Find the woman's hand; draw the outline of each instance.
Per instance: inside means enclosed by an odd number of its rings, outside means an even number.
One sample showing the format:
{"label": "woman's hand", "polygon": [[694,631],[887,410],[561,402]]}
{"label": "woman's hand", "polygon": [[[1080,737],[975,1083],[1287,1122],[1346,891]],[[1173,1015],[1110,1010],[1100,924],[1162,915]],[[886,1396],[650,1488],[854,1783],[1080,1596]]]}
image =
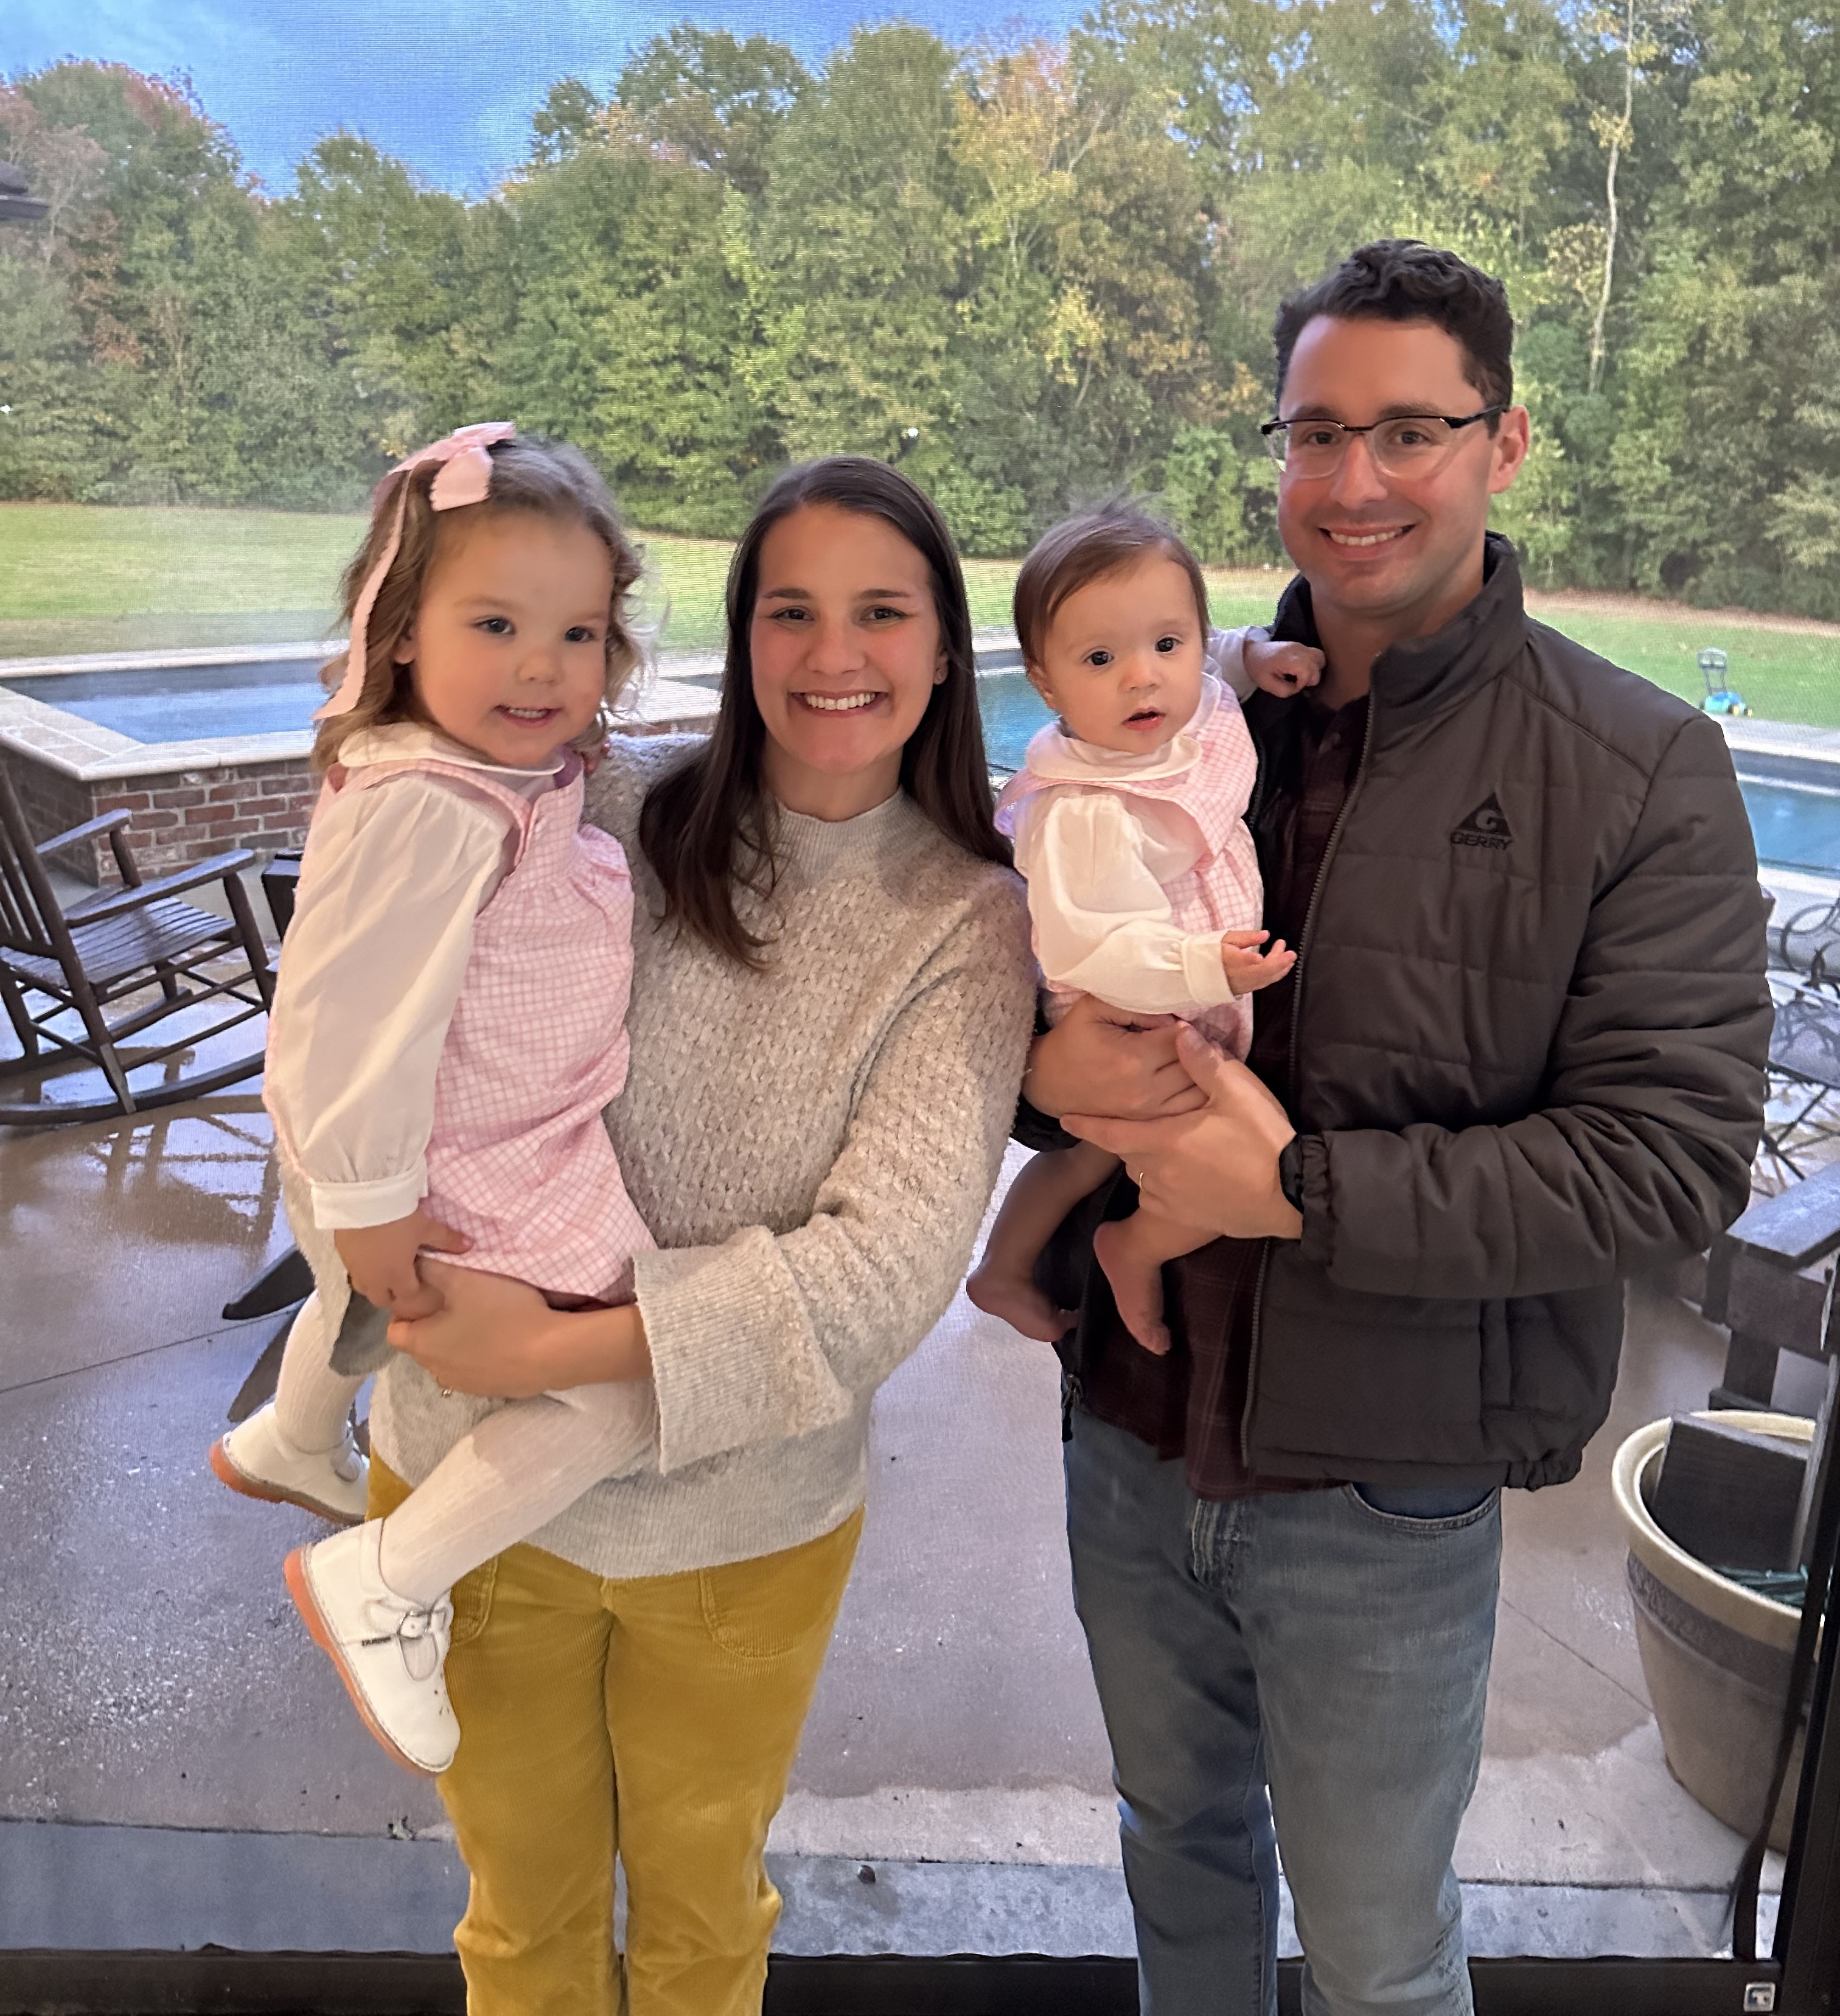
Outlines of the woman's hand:
{"label": "woman's hand", "polygon": [[1081,995],[1053,1029],[1035,1039],[1021,1089],[1024,1097],[1039,1111],[1053,1118],[1070,1111],[1103,1113],[1135,1121],[1165,1118],[1199,1110],[1207,1102],[1177,1055],[1176,1037],[1180,1025],[1172,1016],[1143,1016],[1111,1006],[1090,995]]}
{"label": "woman's hand", "polygon": [[426,1370],[444,1390],[513,1400],[583,1384],[650,1377],[651,1366],[642,1320],[635,1305],[570,1312],[553,1310],[540,1291],[520,1281],[475,1269],[457,1268],[424,1258],[423,1263],[445,1305],[427,1318],[392,1321],[387,1341]]}

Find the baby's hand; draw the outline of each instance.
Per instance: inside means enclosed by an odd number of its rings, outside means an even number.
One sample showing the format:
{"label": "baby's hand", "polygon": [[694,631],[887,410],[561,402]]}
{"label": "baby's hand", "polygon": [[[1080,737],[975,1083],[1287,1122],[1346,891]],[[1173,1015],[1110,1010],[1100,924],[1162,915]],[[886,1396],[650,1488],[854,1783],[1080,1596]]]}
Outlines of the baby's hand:
{"label": "baby's hand", "polygon": [[1224,932],[1221,940],[1221,959],[1230,985],[1236,998],[1275,983],[1288,974],[1296,962],[1296,952],[1287,949],[1282,940],[1275,943],[1269,952],[1261,952],[1258,949],[1269,935],[1266,931]]}
{"label": "baby's hand", "polygon": [[464,1252],[471,1242],[419,1210],[397,1221],[372,1227],[336,1229],[333,1241],[355,1290],[375,1305],[394,1317],[419,1318],[434,1314],[445,1305],[441,1294],[422,1280],[417,1265],[417,1253],[423,1247],[445,1252]]}
{"label": "baby's hand", "polygon": [[1288,697],[1319,682],[1327,661],[1322,651],[1297,643],[1248,637],[1243,646],[1246,670],[1259,689],[1280,697]]}

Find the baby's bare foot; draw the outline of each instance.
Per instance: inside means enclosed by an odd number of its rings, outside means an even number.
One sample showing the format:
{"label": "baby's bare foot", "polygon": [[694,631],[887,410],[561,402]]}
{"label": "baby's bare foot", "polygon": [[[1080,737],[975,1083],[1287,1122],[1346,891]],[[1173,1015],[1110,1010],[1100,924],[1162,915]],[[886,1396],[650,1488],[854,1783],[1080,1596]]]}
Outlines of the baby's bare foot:
{"label": "baby's bare foot", "polygon": [[981,1265],[969,1275],[965,1285],[968,1297],[978,1308],[1002,1319],[1024,1335],[1045,1343],[1056,1343],[1078,1323],[1077,1312],[1057,1309],[1049,1298],[1030,1280]]}
{"label": "baby's bare foot", "polygon": [[1163,1320],[1164,1306],[1161,1264],[1143,1259],[1127,1229],[1130,1220],[1103,1222],[1093,1233],[1094,1255],[1107,1275],[1121,1319],[1136,1341],[1152,1355],[1165,1355],[1171,1347],[1171,1336]]}

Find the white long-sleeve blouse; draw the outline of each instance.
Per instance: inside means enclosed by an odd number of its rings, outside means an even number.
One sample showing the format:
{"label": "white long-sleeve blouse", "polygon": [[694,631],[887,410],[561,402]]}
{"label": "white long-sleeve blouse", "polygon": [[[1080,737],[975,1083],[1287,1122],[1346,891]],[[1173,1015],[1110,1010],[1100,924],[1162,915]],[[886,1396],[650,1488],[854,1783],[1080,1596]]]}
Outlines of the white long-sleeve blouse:
{"label": "white long-sleeve blouse", "polygon": [[[266,1065],[265,1098],[286,1157],[306,1182],[316,1226],[329,1231],[389,1223],[414,1211],[428,1189],[425,1154],[432,1126],[437,1070],[470,952],[474,922],[511,866],[513,834],[503,807],[449,778],[409,769],[373,790],[346,790],[322,800],[311,827],[296,905],[281,954]],[[535,772],[495,767],[427,727],[404,722],[361,733],[346,743],[340,758],[347,768],[426,759],[489,773],[496,783],[533,797],[551,788],[560,764]]]}

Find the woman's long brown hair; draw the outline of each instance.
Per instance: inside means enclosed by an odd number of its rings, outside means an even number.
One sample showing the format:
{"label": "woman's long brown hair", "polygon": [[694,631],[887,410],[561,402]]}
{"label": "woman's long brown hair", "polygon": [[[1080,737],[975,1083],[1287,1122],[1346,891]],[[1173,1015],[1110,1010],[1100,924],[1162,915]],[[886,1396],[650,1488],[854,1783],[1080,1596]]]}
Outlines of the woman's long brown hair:
{"label": "woman's long brown hair", "polygon": [[992,796],[978,705],[970,611],[959,558],[942,517],[927,495],[896,469],[868,458],[836,455],[789,470],[768,491],[732,556],[726,589],[726,654],[719,712],[711,737],[672,768],[648,792],[639,825],[641,848],[664,887],[665,916],[737,962],[758,967],[769,938],[751,931],[735,905],[737,883],[762,898],[771,895],[777,873],[762,761],[766,732],[754,692],[750,638],[764,540],[774,525],[797,509],[822,506],[880,518],[920,553],[929,568],[947,671],[902,755],[901,786],[944,835],[974,857],[1009,866],[1010,848],[994,825]]}

